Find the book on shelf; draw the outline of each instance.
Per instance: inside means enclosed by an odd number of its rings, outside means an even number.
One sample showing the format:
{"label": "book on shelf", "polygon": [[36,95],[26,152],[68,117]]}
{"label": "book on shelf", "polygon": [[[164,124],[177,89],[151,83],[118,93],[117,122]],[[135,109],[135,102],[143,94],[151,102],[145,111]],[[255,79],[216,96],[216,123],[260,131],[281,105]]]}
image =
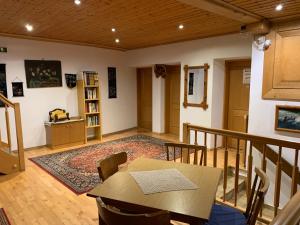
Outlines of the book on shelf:
{"label": "book on shelf", "polygon": [[88,113],[91,113],[98,112],[98,103],[96,102],[88,102],[90,103],[86,103],[86,110],[84,110]]}
{"label": "book on shelf", "polygon": [[99,124],[98,120],[98,116],[88,116],[87,119],[87,126],[89,127],[94,126],[98,126]]}
{"label": "book on shelf", "polygon": [[98,86],[99,82],[99,78],[97,73],[96,72],[88,71],[84,71],[83,73],[84,81],[86,86]]}
{"label": "book on shelf", "polygon": [[89,88],[85,90],[85,98],[88,99],[97,99],[97,89],[95,88]]}

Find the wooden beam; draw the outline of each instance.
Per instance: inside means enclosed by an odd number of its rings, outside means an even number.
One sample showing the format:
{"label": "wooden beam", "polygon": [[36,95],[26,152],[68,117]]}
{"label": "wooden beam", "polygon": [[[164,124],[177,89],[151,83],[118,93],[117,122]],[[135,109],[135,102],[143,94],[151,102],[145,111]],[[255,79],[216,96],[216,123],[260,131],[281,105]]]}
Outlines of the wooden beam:
{"label": "wooden beam", "polygon": [[257,22],[263,19],[263,18],[257,15],[245,10],[220,0],[178,0],[178,1],[188,5],[190,5],[210,12],[216,14],[235,20],[245,24]]}

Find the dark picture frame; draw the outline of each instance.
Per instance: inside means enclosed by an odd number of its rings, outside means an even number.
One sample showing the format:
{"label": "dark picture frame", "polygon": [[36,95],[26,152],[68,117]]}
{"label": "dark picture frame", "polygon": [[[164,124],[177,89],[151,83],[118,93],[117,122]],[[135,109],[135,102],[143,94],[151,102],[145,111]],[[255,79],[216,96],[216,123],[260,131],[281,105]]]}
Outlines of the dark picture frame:
{"label": "dark picture frame", "polygon": [[[6,64],[0,64],[0,93],[6,97],[7,99],[7,90],[6,75]],[[3,102],[0,102],[0,107],[4,107],[4,106]]]}
{"label": "dark picture frame", "polygon": [[13,97],[24,97],[23,82],[12,82],[12,89]]}
{"label": "dark picture frame", "polygon": [[53,60],[26,60],[24,61],[25,65],[25,69],[26,77],[27,88],[37,88],[58,87],[62,87],[62,74],[61,61]]}
{"label": "dark picture frame", "polygon": [[275,119],[275,130],[280,131],[285,131],[289,132],[300,133],[300,106],[290,106],[282,105],[278,105],[276,106]]}
{"label": "dark picture frame", "polygon": [[117,98],[117,89],[116,72],[116,68],[114,67],[108,67],[108,96],[110,99],[113,98]]}

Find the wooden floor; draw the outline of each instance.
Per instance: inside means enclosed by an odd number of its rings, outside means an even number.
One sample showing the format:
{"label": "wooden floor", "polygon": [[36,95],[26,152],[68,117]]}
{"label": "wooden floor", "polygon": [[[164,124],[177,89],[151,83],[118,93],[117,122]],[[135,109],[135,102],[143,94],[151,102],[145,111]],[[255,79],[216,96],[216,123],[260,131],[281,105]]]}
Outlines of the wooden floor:
{"label": "wooden floor", "polygon": [[[26,171],[24,172],[11,175],[0,176],[0,208],[5,208],[12,225],[58,225],[62,224],[69,225],[94,225],[98,224],[97,207],[94,199],[88,197],[84,194],[80,195],[75,194],[54,178],[27,159],[28,158],[61,151],[69,150],[70,148],[55,150],[50,150],[47,146],[25,151],[26,163]],[[139,130],[132,130],[123,133],[111,135],[103,138],[103,141],[108,141],[136,134],[146,134],[155,137],[161,138],[170,141],[178,141],[177,137],[166,134],[162,135]],[[234,157],[229,157],[230,163],[234,165]],[[222,154],[220,154],[218,160],[222,165]],[[98,143],[97,141],[92,141],[88,144],[93,144]],[[173,222],[174,224],[178,225],[182,223]]]}

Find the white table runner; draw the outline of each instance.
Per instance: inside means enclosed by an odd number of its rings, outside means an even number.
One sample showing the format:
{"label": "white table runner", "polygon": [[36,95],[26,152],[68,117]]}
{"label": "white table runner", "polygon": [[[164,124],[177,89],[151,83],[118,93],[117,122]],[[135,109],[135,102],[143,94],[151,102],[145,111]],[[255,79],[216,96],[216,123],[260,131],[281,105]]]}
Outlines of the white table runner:
{"label": "white table runner", "polygon": [[144,194],[150,194],[164,192],[173,191],[198,189],[199,187],[192,182],[176,169],[165,169],[161,170],[143,171],[129,172],[130,174],[135,180],[142,190]]}

